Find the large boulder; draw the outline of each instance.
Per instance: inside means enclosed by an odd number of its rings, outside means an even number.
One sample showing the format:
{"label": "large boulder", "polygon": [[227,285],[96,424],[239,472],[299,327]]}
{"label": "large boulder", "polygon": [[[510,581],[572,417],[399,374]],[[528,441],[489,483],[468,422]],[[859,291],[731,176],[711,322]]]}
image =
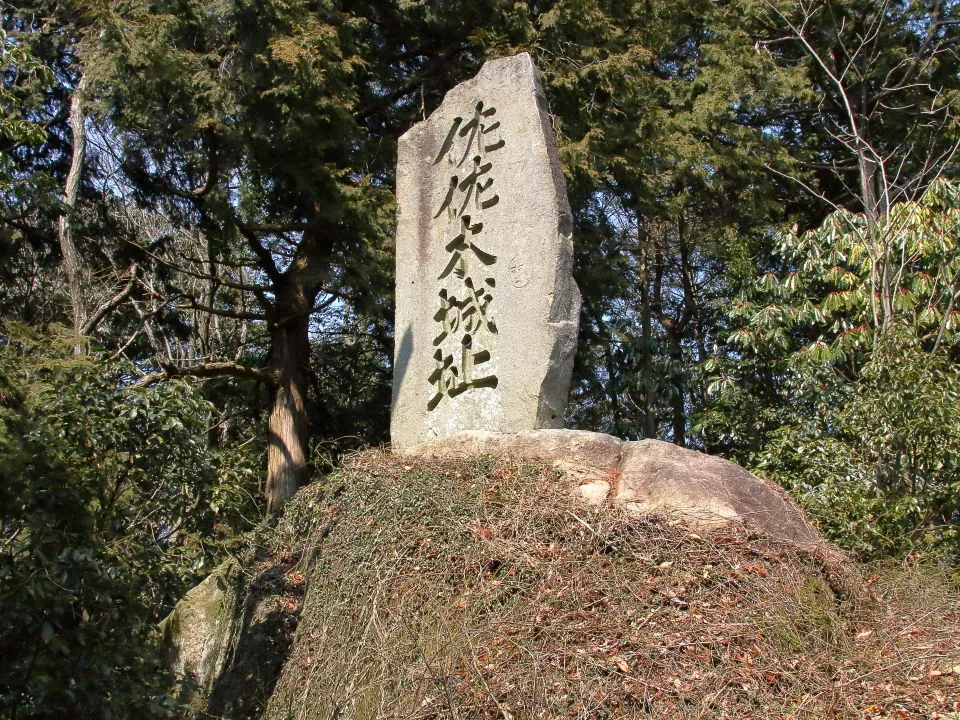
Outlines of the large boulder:
{"label": "large boulder", "polygon": [[250,720],[260,717],[288,654],[300,611],[306,583],[298,567],[301,557],[300,548],[279,552],[265,551],[253,538],[251,551],[243,561],[228,560],[202,582],[187,593],[161,625],[169,665],[178,679],[175,696],[186,707],[184,716],[193,720],[210,719]]}
{"label": "large boulder", "polygon": [[168,654],[168,663],[178,680],[178,698],[191,704],[205,703],[214,680],[222,674],[230,654],[231,644],[239,619],[235,611],[242,580],[242,573],[238,564],[232,560],[224,563],[183,597],[172,612],[162,622],[160,627]]}
{"label": "large boulder", "polygon": [[694,525],[715,525],[736,522],[776,538],[807,546],[823,544],[823,537],[808,522],[802,512],[782,489],[726,460],[657,440],[625,441],[605,434],[573,430],[539,430],[515,434],[467,432],[439,439],[401,451],[404,455],[426,459],[462,459],[485,456],[548,464],[558,471],[575,486],[581,498],[591,504],[610,502],[621,505],[632,515],[654,514],[669,515]]}

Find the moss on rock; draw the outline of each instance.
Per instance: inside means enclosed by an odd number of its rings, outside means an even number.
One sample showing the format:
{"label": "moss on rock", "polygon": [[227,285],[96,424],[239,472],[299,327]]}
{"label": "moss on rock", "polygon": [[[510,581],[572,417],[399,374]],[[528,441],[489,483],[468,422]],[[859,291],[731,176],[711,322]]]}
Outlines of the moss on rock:
{"label": "moss on rock", "polygon": [[177,699],[187,704],[191,711],[204,706],[208,699],[211,681],[222,673],[236,622],[235,608],[240,595],[242,574],[237,563],[231,560],[222,564],[202,582],[187,593],[160,625],[164,642],[169,654],[169,663],[180,682],[177,688]]}
{"label": "moss on rock", "polygon": [[187,709],[185,717],[246,720],[260,717],[288,655],[300,613],[306,580],[298,568],[304,553],[306,528],[297,525],[313,511],[310,493],[304,492],[279,524],[261,526],[251,535],[248,551],[242,560],[230,559],[185,596],[161,625],[170,663],[179,679],[176,694]]}

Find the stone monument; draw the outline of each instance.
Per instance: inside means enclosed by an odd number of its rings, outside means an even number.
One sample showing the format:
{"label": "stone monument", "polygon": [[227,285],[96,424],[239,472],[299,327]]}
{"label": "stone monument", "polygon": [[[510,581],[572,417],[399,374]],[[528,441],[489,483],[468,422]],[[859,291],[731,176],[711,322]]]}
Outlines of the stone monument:
{"label": "stone monument", "polygon": [[396,336],[391,434],[394,447],[403,448],[470,429],[506,433],[562,427],[577,339],[580,295],[572,276],[571,216],[543,90],[531,57],[526,53],[487,62],[476,77],[450,90],[439,109],[404,135],[399,142],[397,178],[398,222],[396,245]]}

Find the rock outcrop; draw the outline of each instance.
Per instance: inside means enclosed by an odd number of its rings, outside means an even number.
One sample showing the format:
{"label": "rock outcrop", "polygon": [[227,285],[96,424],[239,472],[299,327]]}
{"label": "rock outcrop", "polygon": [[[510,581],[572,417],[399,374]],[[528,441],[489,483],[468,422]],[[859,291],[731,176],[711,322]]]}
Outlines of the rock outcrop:
{"label": "rock outcrop", "polygon": [[243,561],[228,560],[185,596],[161,625],[170,666],[179,682],[174,695],[186,706],[185,717],[251,720],[260,717],[273,691],[276,680],[289,654],[305,588],[305,576],[297,569],[305,546],[293,541],[281,551],[275,542],[290,527],[288,520],[268,534],[264,544],[261,533],[253,535]]}
{"label": "rock outcrop", "polygon": [[180,679],[179,696],[183,698],[203,702],[209,696],[211,679],[221,677],[229,659],[231,639],[235,633],[237,621],[236,608],[242,575],[239,565],[231,560],[220,566],[202,582],[187,593],[168,617],[162,622],[160,628],[168,648],[170,665],[176,677]]}
{"label": "rock outcrop", "polygon": [[667,515],[700,526],[737,522],[770,536],[808,546],[823,545],[823,538],[809,523],[796,505],[782,489],[753,475],[734,463],[658,440],[624,441],[606,434],[572,430],[539,430],[512,435],[481,432],[467,432],[440,439],[403,451],[406,456],[427,459],[462,459],[487,456],[547,464],[578,485],[579,497],[592,504],[610,502],[621,505],[633,515],[654,514]]}

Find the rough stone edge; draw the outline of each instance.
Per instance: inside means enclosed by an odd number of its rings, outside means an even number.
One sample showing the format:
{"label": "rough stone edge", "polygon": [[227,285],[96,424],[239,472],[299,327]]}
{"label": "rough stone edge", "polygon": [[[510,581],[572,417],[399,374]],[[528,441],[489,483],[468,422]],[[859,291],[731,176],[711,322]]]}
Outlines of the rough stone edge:
{"label": "rough stone edge", "polygon": [[[802,510],[783,488],[722,457],[707,454],[691,448],[681,448],[670,443],[653,439],[627,442],[624,449],[624,471],[635,457],[634,450],[649,458],[649,450],[654,450],[652,457],[668,464],[685,464],[692,455],[702,456],[706,462],[703,468],[707,473],[705,480],[710,483],[709,474],[721,477],[727,472],[742,476],[743,483],[724,484],[729,494],[725,497],[715,497],[713,511],[709,503],[702,508],[685,510],[675,509],[676,513],[686,516],[692,522],[706,526],[722,524],[729,521],[737,521],[749,528],[777,527],[777,517],[783,517],[785,531],[780,536],[802,545],[815,544],[823,541],[822,535],[808,520]],[[763,504],[755,514],[740,513],[732,505],[742,505],[745,498],[747,503],[755,497],[752,486],[757,489],[773,490],[771,500],[778,499],[781,506],[779,512],[773,503]],[[620,501],[642,512],[671,513],[674,509],[649,505],[641,499],[626,499],[621,496]],[[763,515],[766,520],[755,520],[754,515]],[[638,468],[631,467],[632,472],[637,472]]]}
{"label": "rough stone edge", "polygon": [[[564,474],[584,478],[589,476],[600,477],[618,472],[622,465],[625,441],[610,435],[578,430],[542,428],[521,433],[498,433],[490,431],[467,431],[431,440],[417,445],[394,448],[394,454],[413,458],[443,460],[460,460],[480,456],[488,456],[502,459],[512,457],[520,459],[547,462]],[[575,465],[571,462],[569,451],[560,456],[559,450],[570,451],[570,444],[579,440],[589,442],[596,445],[605,444],[612,446],[616,452],[612,462],[592,463],[585,457]],[[537,440],[545,436],[557,438],[558,457],[550,457],[550,452],[526,453],[522,445],[524,440]]]}
{"label": "rough stone edge", "polygon": [[[576,354],[582,304],[582,296],[573,274],[574,251],[573,244],[573,217],[561,164],[548,102],[539,71],[529,53],[523,52],[514,57],[525,61],[533,82],[535,99],[541,124],[541,133],[545,140],[548,163],[555,192],[557,209],[558,245],[567,251],[555,268],[554,288],[569,284],[569,293],[555,293],[547,323],[553,331],[555,340],[547,372],[539,390],[538,422],[543,429],[562,429]],[[549,387],[567,387],[564,397],[548,392]],[[560,297],[566,298],[567,303],[561,304]],[[564,378],[565,382],[556,382]]]}

